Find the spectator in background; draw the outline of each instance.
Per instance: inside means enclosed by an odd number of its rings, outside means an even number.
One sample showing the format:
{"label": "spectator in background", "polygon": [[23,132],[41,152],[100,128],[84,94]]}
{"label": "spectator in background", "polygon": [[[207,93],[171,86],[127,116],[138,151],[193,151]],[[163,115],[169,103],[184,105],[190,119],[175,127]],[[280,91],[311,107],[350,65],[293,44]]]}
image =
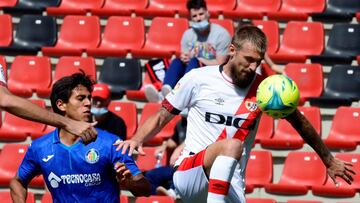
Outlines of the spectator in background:
{"label": "spectator in background", "polygon": [[187,3],[187,9],[189,10],[191,22],[192,24],[190,28],[184,32],[181,42],[181,54],[180,58],[177,58],[172,61],[169,68],[166,73],[160,93],[152,84],[145,87],[145,94],[148,101],[158,103],[171,91],[182,76],[191,70],[202,66],[219,65],[226,61],[228,54],[227,48],[230,45],[231,37],[227,30],[220,25],[211,23],[209,21],[210,14],[209,14],[205,0],[189,0]]}
{"label": "spectator in background", "polygon": [[[121,183],[122,189],[129,189],[135,196],[150,195],[150,184],[142,174],[131,157],[116,152],[113,143],[119,139],[116,136],[108,132],[97,129],[99,136],[95,141],[87,145],[83,144],[80,139],[62,128],[58,128],[53,131],[32,142],[31,146],[29,147],[16,175],[12,180],[10,184],[12,198],[14,202],[26,202],[27,186],[35,176],[42,174],[53,199],[53,202],[85,202],[89,203],[108,202],[119,202],[120,190]],[[83,73],[76,73],[70,76],[64,77],[56,82],[53,86],[50,98],[52,107],[55,113],[77,120],[88,122],[92,121],[91,112],[90,114],[93,84],[90,78]],[[116,179],[120,179],[120,184]]]}
{"label": "spectator in background", "polygon": [[92,105],[91,112],[97,122],[97,124],[95,127],[109,132],[116,135],[123,140],[127,139],[126,138],[127,132],[127,127],[123,119],[107,109],[111,101],[111,93],[107,84],[95,84],[94,89],[92,93]]}

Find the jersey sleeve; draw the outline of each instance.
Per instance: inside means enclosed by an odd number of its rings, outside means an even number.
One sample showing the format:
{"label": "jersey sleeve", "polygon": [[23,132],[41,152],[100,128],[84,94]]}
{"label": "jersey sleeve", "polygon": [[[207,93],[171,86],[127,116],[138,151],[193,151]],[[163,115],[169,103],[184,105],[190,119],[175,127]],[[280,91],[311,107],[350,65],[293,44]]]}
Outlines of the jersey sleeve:
{"label": "jersey sleeve", "polygon": [[133,158],[129,156],[128,155],[127,153],[123,154],[121,154],[121,152],[116,151],[116,147],[114,146],[112,146],[112,160],[111,160],[113,165],[115,165],[117,162],[124,163],[127,168],[128,169],[129,169],[132,175],[135,176],[141,173],[141,172],[137,166]]}
{"label": "jersey sleeve", "polygon": [[19,167],[17,175],[18,175],[23,184],[28,185],[29,182],[36,176],[40,174],[41,174],[40,165],[39,165],[37,157],[35,151],[32,146],[30,146],[27,151],[25,156],[20,166]]}
{"label": "jersey sleeve", "polygon": [[174,88],[166,97],[162,104],[162,106],[166,108],[170,113],[174,114],[178,114],[183,110],[188,107],[189,107],[194,103],[196,99],[196,95],[198,91],[199,86],[198,88],[196,77],[198,76],[196,74],[197,70],[195,69],[185,74],[183,78],[181,78]]}
{"label": "jersey sleeve", "polygon": [[0,65],[0,85],[3,86],[7,86],[6,78],[5,77],[5,73],[3,68],[1,64]]}

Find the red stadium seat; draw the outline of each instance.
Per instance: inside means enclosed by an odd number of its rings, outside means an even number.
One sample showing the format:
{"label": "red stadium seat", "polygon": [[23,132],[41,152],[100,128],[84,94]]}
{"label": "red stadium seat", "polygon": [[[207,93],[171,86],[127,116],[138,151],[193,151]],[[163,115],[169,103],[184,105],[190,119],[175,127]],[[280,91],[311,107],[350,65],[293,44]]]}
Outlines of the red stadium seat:
{"label": "red stadium seat", "polygon": [[120,195],[120,202],[123,203],[129,203],[129,199],[128,196],[124,195]]}
{"label": "red stadium seat", "polygon": [[233,36],[234,34],[234,27],[233,20],[229,19],[221,19],[223,20],[211,18],[210,21],[212,23],[221,25],[223,27],[229,32],[230,36]]}
{"label": "red stadium seat", "polygon": [[[44,134],[45,129],[47,125],[40,123],[31,121],[20,118],[14,115],[7,112],[5,112],[3,123],[0,129],[0,140],[5,141],[25,141],[27,137],[27,136],[31,136],[38,137]],[[45,108],[45,101],[43,100],[32,100],[32,102],[38,105],[43,108]]]}
{"label": "red stadium seat", "polygon": [[96,81],[96,68],[95,59],[91,57],[84,58],[82,57],[62,56],[56,65],[55,69],[55,73],[53,81],[54,83],[61,78],[65,76],[68,76],[74,73],[78,72],[82,71],[81,70],[85,72],[85,74],[89,75],[92,80]]}
{"label": "red stadium seat", "polygon": [[286,75],[293,79],[296,83],[300,91],[300,98],[299,105],[303,105],[310,97],[320,97],[323,91],[323,72],[322,65],[320,64],[306,64],[294,63],[290,63],[285,65],[285,71]]}
{"label": "red stadium seat", "polygon": [[17,1],[18,0],[0,0],[0,9],[4,7],[12,7],[16,5]]}
{"label": "red stadium seat", "polygon": [[285,203],[324,203],[322,201],[318,201],[304,200],[289,200]]}
{"label": "red stadium seat", "polygon": [[186,6],[186,1],[184,0],[170,0],[172,1],[166,0],[149,0],[149,4],[147,8],[135,10],[136,15],[142,16],[153,17],[160,17],[158,16],[167,17],[174,17],[176,13],[178,15],[187,17],[188,16],[188,12]]}
{"label": "red stadium seat", "polygon": [[[292,21],[288,22],[283,34],[283,39],[277,52],[273,54],[269,54],[270,58],[275,61],[280,62],[294,62],[305,63],[306,59],[311,55],[317,55],[321,54],[324,48],[324,42],[325,38],[324,29],[322,23],[318,22],[309,22]],[[298,36],[301,36],[301,40],[300,40]]]}
{"label": "red stadium seat", "polygon": [[357,12],[356,15],[357,21],[360,22],[360,12]]}
{"label": "red stadium seat", "polygon": [[356,57],[358,58],[357,59],[358,65],[360,65],[360,55]]}
{"label": "red stadium seat", "polygon": [[300,152],[289,152],[286,158],[280,179],[279,183],[269,184],[265,186],[265,191],[269,193],[275,194],[286,195],[304,195],[310,190],[313,185],[322,184],[324,183],[327,177],[326,169],[322,161],[315,152]]}
{"label": "red stadium seat", "polygon": [[96,48],[87,49],[87,53],[90,55],[99,56],[124,56],[133,49],[138,50],[142,48],[144,44],[145,40],[145,31],[144,18],[140,17],[113,16],[108,19],[107,24],[104,31],[102,40],[100,45]]}
{"label": "red stadium seat", "polygon": [[[294,128],[291,125],[291,124],[284,119],[280,119],[274,132],[274,136],[269,139],[264,139],[260,140],[261,145],[263,148],[280,149],[298,149],[303,147],[304,141]],[[318,134],[321,135],[321,120],[320,109],[317,107],[298,107],[299,109],[310,122],[313,126]]]}
{"label": "red stadium seat", "polygon": [[227,18],[243,18],[260,19],[269,12],[275,12],[279,10],[281,4],[281,0],[237,0],[237,5],[235,9],[231,11],[224,11],[224,16]]}
{"label": "red stadium seat", "polygon": [[[0,47],[7,46],[8,46],[11,44],[13,37],[13,30],[12,19],[11,15],[7,14],[4,14],[0,15],[0,22],[1,26],[0,39]],[[0,8],[1,6],[1,0],[0,2]]]}
{"label": "red stadium seat", "polygon": [[152,82],[148,73],[147,71],[145,74],[144,80],[142,81],[142,85],[140,89],[138,90],[128,90],[126,91],[126,95],[127,99],[131,100],[142,101],[147,101],[145,95],[144,90],[146,85],[151,84],[152,84]]}
{"label": "red stadium seat", "polygon": [[275,203],[277,202],[273,199],[265,198],[246,198],[246,202],[249,203]]}
{"label": "red stadium seat", "polygon": [[[154,168],[156,168],[155,167],[157,163],[156,154],[155,155],[157,147],[144,147],[144,152],[147,154],[144,156],[140,156],[142,155],[137,156],[136,161],[137,165],[141,171],[148,171]],[[165,149],[165,151],[161,160],[161,165],[163,166],[167,165],[167,162],[168,156]]]}
{"label": "red stadium seat", "polygon": [[[24,144],[5,144],[2,149],[2,150],[0,154],[0,186],[7,187],[9,187],[10,181],[16,174],[17,171],[27,150],[28,145]],[[44,181],[42,176],[39,176],[35,178],[30,182],[29,187],[44,187]]]}
{"label": "red stadium seat", "polygon": [[246,176],[246,191],[247,193],[252,192],[255,187],[263,187],[267,184],[272,183],[273,177],[273,164],[272,155],[270,151],[252,151],[247,165]]}
{"label": "red stadium seat", "polygon": [[8,87],[11,92],[17,95],[24,97],[30,97],[36,92],[38,97],[47,97],[50,95],[52,80],[52,69],[49,58],[45,56],[16,56],[11,66],[10,72],[8,80]]}
{"label": "red stadium seat", "polygon": [[[179,115],[177,115],[156,135],[150,140],[146,142],[145,143],[145,144],[158,145],[160,144],[165,140],[169,138],[174,134],[174,130],[176,125],[179,120],[180,122],[181,116]],[[161,104],[155,103],[146,103],[143,108],[141,115],[139,124],[140,126],[144,123],[147,118],[155,113],[161,108]]]}
{"label": "red stadium seat", "polygon": [[59,37],[57,43],[54,47],[43,47],[42,51],[44,55],[58,56],[67,55],[76,55],[80,56],[86,49],[92,48],[96,48],[100,42],[100,24],[98,16],[78,16],[68,15],[65,16],[60,30]]}
{"label": "red stadium seat", "polygon": [[207,5],[207,8],[209,12],[212,17],[219,16],[217,15],[223,14],[224,11],[232,11],[236,6],[236,0],[208,0],[206,1]]}
{"label": "red stadium seat", "polygon": [[345,181],[340,178],[336,178],[339,183],[339,187],[335,187],[335,186],[331,178],[328,178],[325,184],[320,184],[320,183],[312,187],[312,193],[317,196],[334,197],[340,198],[343,197],[343,198],[348,197],[353,197],[357,194],[356,193],[360,191],[360,154],[346,153],[338,153],[335,157],[350,163],[353,165],[353,169],[356,174],[357,175],[353,175],[354,180],[352,184],[348,185]]}
{"label": "red stadium seat", "polygon": [[188,20],[184,18],[177,18],[157,17],[153,18],[153,19],[148,32],[144,47],[141,49],[136,50],[132,50],[132,55],[136,57],[151,57],[166,58],[170,58],[173,54],[180,55],[180,46],[181,38],[186,29],[188,29]]}
{"label": "red stadium seat", "polygon": [[269,139],[273,136],[274,130],[274,120],[273,118],[269,116],[264,113],[263,113],[259,122],[259,124],[256,135],[255,139],[255,143],[260,143],[262,139]]}
{"label": "red stadium seat", "polygon": [[135,201],[135,203],[175,203],[175,201],[172,197],[168,196],[152,196],[148,197],[137,197]]}
{"label": "red stadium seat", "polygon": [[267,38],[268,42],[267,52],[268,54],[272,54],[276,52],[278,50],[279,44],[280,35],[279,30],[279,26],[277,21],[271,21],[273,20],[268,21],[254,20],[253,23],[264,32]]}
{"label": "red stadium seat", "polygon": [[124,121],[127,127],[127,133],[126,138],[129,139],[133,136],[136,131],[138,126],[137,113],[137,108],[135,103],[131,102],[125,102],[111,101],[111,102],[108,108],[111,111],[122,118]]}
{"label": "red stadium seat", "polygon": [[307,1],[299,0],[282,0],[282,3],[279,11],[275,12],[270,12],[267,14],[269,19],[278,20],[294,20],[307,21],[308,17],[313,13],[319,13],[323,12],[325,8],[326,2],[325,0],[305,0]]}
{"label": "red stadium seat", "polygon": [[84,15],[92,9],[98,8],[102,7],[105,1],[106,0],[61,0],[60,6],[56,7],[47,7],[47,13],[50,15],[67,15],[71,14],[76,15]]}
{"label": "red stadium seat", "polygon": [[93,15],[106,16],[121,15],[126,16],[124,15],[130,16],[130,15],[138,10],[145,10],[148,5],[148,0],[106,0],[104,5],[101,8],[97,8],[91,9],[91,11]]}
{"label": "red stadium seat", "polygon": [[[10,194],[10,191],[0,191],[0,199],[1,203],[13,203],[13,201]],[[26,203],[33,203],[37,202],[35,200],[35,196],[33,192],[29,192],[28,190],[27,195]]]}
{"label": "red stadium seat", "polygon": [[360,108],[354,107],[338,107],[332,121],[330,132],[327,138],[324,142],[330,148],[351,150],[355,150],[360,143],[360,131],[359,127],[360,121]]}

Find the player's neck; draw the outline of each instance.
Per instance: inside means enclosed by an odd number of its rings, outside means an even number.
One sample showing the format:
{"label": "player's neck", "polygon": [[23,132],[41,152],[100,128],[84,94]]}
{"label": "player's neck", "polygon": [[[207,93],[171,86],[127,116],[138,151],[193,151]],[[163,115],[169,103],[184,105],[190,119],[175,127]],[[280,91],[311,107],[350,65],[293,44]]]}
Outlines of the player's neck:
{"label": "player's neck", "polygon": [[81,139],[79,138],[81,137],[79,137],[68,132],[63,129],[60,129],[59,134],[60,142],[63,144],[67,146],[71,146],[72,145]]}

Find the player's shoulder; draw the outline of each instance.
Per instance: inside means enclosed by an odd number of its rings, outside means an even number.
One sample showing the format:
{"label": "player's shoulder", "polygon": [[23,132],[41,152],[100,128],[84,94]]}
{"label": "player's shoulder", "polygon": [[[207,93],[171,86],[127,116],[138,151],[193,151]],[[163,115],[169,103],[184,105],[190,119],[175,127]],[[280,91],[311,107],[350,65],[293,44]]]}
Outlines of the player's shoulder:
{"label": "player's shoulder", "polygon": [[56,135],[57,131],[58,130],[53,130],[55,131],[52,131],[38,138],[33,141],[32,140],[31,146],[33,149],[36,148],[42,148],[46,147],[45,148],[49,146],[53,143],[55,138],[54,136]]}

